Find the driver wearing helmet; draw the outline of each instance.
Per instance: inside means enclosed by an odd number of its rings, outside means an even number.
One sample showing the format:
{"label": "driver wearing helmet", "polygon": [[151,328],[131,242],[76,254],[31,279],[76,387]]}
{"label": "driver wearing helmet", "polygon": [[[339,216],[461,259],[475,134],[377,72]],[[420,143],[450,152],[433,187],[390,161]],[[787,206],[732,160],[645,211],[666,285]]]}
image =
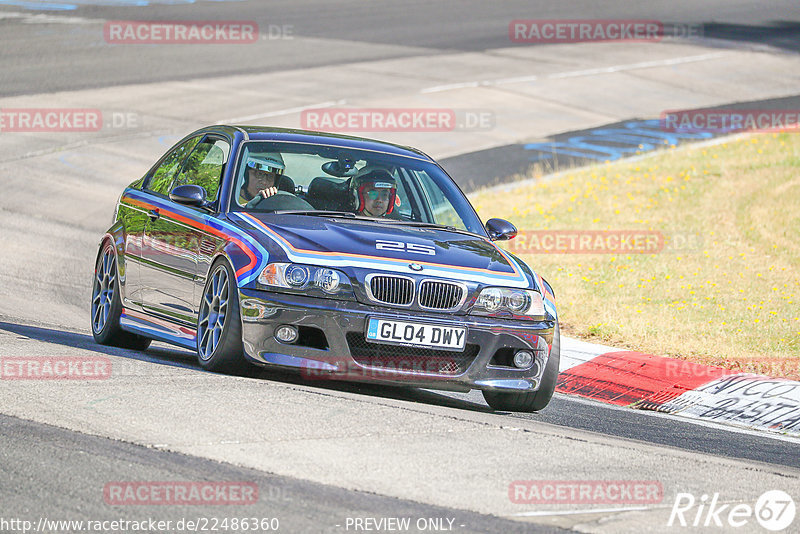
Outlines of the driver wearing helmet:
{"label": "driver wearing helmet", "polygon": [[351,197],[356,214],[371,217],[382,217],[390,215],[395,207],[396,197],[396,182],[388,171],[381,169],[376,169],[360,176],[353,177],[350,184]]}
{"label": "driver wearing helmet", "polygon": [[240,193],[239,203],[248,208],[253,208],[263,199],[275,195],[278,191],[278,182],[285,171],[285,165],[279,153],[257,156],[249,156],[246,165],[245,177]]}

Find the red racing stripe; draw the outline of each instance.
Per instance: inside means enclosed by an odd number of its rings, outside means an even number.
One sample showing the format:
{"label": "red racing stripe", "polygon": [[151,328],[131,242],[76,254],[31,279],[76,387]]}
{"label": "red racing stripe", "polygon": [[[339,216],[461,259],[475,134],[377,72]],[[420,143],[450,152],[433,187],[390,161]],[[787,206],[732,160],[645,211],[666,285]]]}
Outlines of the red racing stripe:
{"label": "red racing stripe", "polygon": [[574,394],[612,404],[625,406],[641,401],[647,404],[649,408],[654,409],[686,392],[725,375],[736,373],[731,370],[637,352],[620,351],[602,354],[589,361],[565,370],[559,374],[556,390],[562,393]]}
{"label": "red racing stripe", "polygon": [[190,226],[213,234],[224,239],[233,241],[249,257],[250,262],[236,271],[236,278],[240,277],[243,273],[249,271],[253,266],[257,264],[257,259],[250,248],[246,246],[243,242],[229,234],[225,233],[210,226],[195,221],[170,210],[129,197],[124,197],[124,200],[131,204],[138,206],[144,209],[155,209],[163,211],[169,214],[169,216]]}

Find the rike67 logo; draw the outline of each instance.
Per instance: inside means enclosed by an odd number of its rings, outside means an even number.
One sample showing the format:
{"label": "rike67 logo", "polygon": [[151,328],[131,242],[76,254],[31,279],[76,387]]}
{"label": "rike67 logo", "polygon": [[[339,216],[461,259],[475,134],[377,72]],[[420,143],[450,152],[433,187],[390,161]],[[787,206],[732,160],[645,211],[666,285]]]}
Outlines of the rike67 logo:
{"label": "rike67 logo", "polygon": [[786,530],[794,521],[796,510],[795,502],[790,495],[780,490],[771,490],[762,494],[757,500],[754,506],[747,503],[733,503],[721,501],[719,492],[710,496],[704,493],[698,500],[691,493],[678,493],[668,521],[667,526],[693,527],[693,531],[703,527],[723,527],[727,530],[752,525],[753,518],[763,528],[774,532]]}

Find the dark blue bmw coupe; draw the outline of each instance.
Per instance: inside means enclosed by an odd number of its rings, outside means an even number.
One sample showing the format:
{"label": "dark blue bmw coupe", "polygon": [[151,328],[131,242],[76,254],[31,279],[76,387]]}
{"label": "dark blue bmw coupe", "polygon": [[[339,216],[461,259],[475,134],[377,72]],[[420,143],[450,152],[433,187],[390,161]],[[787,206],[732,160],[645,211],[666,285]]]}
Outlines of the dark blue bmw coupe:
{"label": "dark blue bmw coupe", "polygon": [[196,131],[177,143],[141,178],[129,185],[118,200],[113,226],[103,235],[97,256],[91,306],[91,326],[96,342],[144,350],[153,339],[195,350],[201,367],[211,371],[238,372],[250,364],[297,371],[307,378],[369,381],[461,391],[480,389],[493,409],[530,412],[544,408],[553,396],[559,364],[559,331],[553,291],[544,278],[493,242],[513,238],[517,230],[507,221],[492,218],[483,224],[463,193],[439,165],[421,151],[372,140],[314,132],[259,127],[213,126]]}

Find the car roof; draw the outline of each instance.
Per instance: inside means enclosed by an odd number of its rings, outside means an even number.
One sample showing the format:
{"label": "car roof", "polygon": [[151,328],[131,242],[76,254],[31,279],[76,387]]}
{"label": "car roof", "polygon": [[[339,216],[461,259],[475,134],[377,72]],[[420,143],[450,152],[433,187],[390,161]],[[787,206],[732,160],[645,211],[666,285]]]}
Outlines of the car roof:
{"label": "car roof", "polygon": [[311,131],[298,129],[290,129],[260,126],[243,125],[241,126],[220,126],[224,128],[232,128],[243,134],[245,140],[266,141],[278,141],[317,144],[356,149],[367,150],[420,159],[427,161],[434,161],[428,155],[421,151],[411,147],[365,138],[332,133]]}

